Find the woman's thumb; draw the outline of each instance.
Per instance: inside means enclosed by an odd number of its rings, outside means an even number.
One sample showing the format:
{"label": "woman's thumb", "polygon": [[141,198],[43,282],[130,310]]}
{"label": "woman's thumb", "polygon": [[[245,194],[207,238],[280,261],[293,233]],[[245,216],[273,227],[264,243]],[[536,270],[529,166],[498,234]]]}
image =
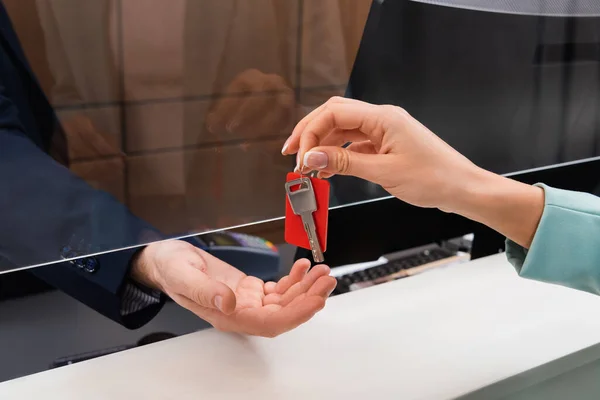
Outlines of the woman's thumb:
{"label": "woman's thumb", "polygon": [[377,155],[358,153],[344,148],[333,146],[325,146],[323,147],[317,147],[312,149],[306,153],[303,158],[303,165],[308,169],[329,174],[344,175],[353,176],[371,181],[376,180],[376,160]]}

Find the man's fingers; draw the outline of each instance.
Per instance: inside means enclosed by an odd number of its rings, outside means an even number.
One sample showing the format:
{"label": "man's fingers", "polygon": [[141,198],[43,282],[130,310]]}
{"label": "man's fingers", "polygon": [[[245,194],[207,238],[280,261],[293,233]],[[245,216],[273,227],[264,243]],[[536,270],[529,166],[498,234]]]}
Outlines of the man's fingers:
{"label": "man's fingers", "polygon": [[238,294],[237,303],[237,307],[240,308],[263,307],[263,300],[265,296],[264,289],[264,282],[258,278],[254,277],[246,277],[238,286],[236,293]]}
{"label": "man's fingers", "polygon": [[280,303],[282,295],[281,295],[277,293],[272,293],[267,295],[266,295],[263,300],[263,305],[278,304]]}
{"label": "man's fingers", "polygon": [[297,297],[286,307],[273,303],[267,304],[263,307],[240,310],[234,317],[228,317],[221,314],[216,314],[216,310],[198,309],[194,310],[195,304],[190,308],[199,316],[209,322],[216,328],[220,330],[237,332],[251,335],[267,337],[274,337],[291,330],[307,322],[318,312],[323,309],[326,303],[326,298],[323,296],[302,294]]}
{"label": "man's fingers", "polygon": [[273,327],[272,336],[275,336],[291,330],[309,321],[315,314],[323,309],[326,303],[326,299],[324,297],[316,296],[303,296],[303,298],[299,299],[288,307],[284,307],[268,315],[265,319],[265,325]]}
{"label": "man's fingers", "polygon": [[285,276],[279,280],[276,286],[275,293],[280,294],[286,291],[288,289],[283,290],[281,289],[291,287],[292,285],[293,284],[289,283],[291,281],[291,277],[288,275],[289,276]]}
{"label": "man's fingers", "polygon": [[311,266],[310,261],[306,259],[302,259],[295,262],[288,276],[282,278],[278,283],[276,287],[276,293],[283,294],[291,287],[302,280],[305,277]]}
{"label": "man's fingers", "polygon": [[[288,306],[294,303],[297,299],[301,298],[305,295],[312,296],[319,296],[326,298],[330,296],[337,284],[337,280],[333,277],[327,275],[315,275],[312,277],[307,277],[307,281],[298,283],[291,288],[288,293],[283,294],[273,293],[266,296],[263,301],[263,305],[274,304],[278,304],[284,306]],[[325,274],[325,270],[319,272]],[[314,279],[316,276],[316,282]]]}
{"label": "man's fingers", "polygon": [[337,279],[331,276],[321,276],[310,288],[306,293],[308,297],[313,296],[320,296],[325,298],[329,297],[337,285]]}
{"label": "man's fingers", "polygon": [[333,277],[326,275],[321,275],[314,281],[309,284],[303,282],[296,285],[285,294],[281,296],[278,304],[285,307],[288,307],[294,303],[296,299],[305,296],[317,296],[327,299],[337,285],[337,280]]}
{"label": "man's fingers", "polygon": [[289,281],[293,284],[302,280],[306,276],[311,266],[311,262],[307,259],[300,259],[294,263],[289,275],[291,279]]}
{"label": "man's fingers", "polygon": [[235,310],[236,304],[236,297],[232,290],[225,284],[211,278],[199,269],[182,266],[175,268],[169,282],[169,290],[192,301],[196,304],[202,307],[216,309],[226,314],[230,314]]}
{"label": "man's fingers", "polygon": [[282,307],[276,304],[270,304],[260,309],[249,309],[239,313],[237,320],[238,329],[242,326],[245,333],[252,335],[270,337],[275,337],[291,330],[307,322],[318,312],[324,308],[326,302],[325,298],[317,296],[307,297],[303,294],[302,297],[297,299],[293,304],[288,307]]}
{"label": "man's fingers", "polygon": [[233,313],[236,307],[236,297],[232,290],[222,283],[209,278],[205,280],[198,279],[197,285],[203,284],[189,291],[189,299],[202,306],[208,308],[215,308],[223,313],[227,315]]}
{"label": "man's fingers", "polygon": [[264,287],[265,295],[269,295],[270,294],[275,293],[277,285],[277,284],[278,283],[269,281],[270,282],[266,282]]}
{"label": "man's fingers", "polygon": [[291,302],[295,298],[311,289],[311,288],[317,281],[321,277],[329,275],[330,271],[329,267],[325,265],[317,265],[309,272],[303,280],[295,284],[288,290],[283,294],[280,301],[279,305],[285,306]]}
{"label": "man's fingers", "polygon": [[204,309],[192,303],[188,308],[220,330],[238,332],[257,336],[274,337],[291,330],[307,322],[318,312],[323,309],[326,303],[326,298],[331,292],[335,284],[335,278],[328,276],[322,276],[306,293],[302,293],[291,300],[287,306],[283,307],[275,301],[269,301],[268,298],[275,298],[279,294],[270,294],[265,297],[265,303],[263,307],[238,310],[234,316],[225,316],[214,310]]}

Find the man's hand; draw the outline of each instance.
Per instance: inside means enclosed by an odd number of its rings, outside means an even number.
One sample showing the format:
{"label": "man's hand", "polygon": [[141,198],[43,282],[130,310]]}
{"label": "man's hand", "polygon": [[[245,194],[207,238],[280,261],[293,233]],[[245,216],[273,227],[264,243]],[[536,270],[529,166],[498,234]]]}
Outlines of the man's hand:
{"label": "man's hand", "polygon": [[145,248],[134,263],[132,270],[132,277],[142,284],[162,291],[179,304],[213,325],[218,330],[258,336],[275,337],[308,321],[325,306],[326,300],[334,289],[336,284],[335,278],[329,276],[330,269],[324,265],[317,266],[308,272],[311,263],[307,260],[301,260],[295,263],[289,275],[281,279],[278,283],[272,282],[265,283],[257,278],[249,276],[192,245],[182,241],[166,241],[152,244]]}

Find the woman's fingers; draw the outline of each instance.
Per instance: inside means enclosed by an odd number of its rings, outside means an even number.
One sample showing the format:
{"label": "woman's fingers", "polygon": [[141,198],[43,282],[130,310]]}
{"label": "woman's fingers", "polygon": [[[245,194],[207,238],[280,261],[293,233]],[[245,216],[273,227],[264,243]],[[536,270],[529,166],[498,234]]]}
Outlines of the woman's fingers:
{"label": "woman's fingers", "polygon": [[337,147],[315,147],[305,154],[303,161],[306,170],[310,170],[317,171],[324,174],[337,175],[346,175],[353,176],[376,183],[381,184],[381,171],[387,171],[394,167],[391,164],[393,160],[386,154],[368,154],[356,152],[345,148]]}
{"label": "woman's fingers", "polygon": [[365,154],[378,154],[378,150],[377,148],[372,142],[368,141],[362,141],[360,142],[355,142],[349,145],[346,149],[353,152]]}
{"label": "woman's fingers", "polygon": [[[385,131],[382,122],[385,108],[354,100],[339,98],[333,98],[326,103],[312,112],[299,123],[286,143],[282,152],[286,154],[293,154],[297,151],[297,162],[296,171],[308,172],[312,170],[319,172],[319,176],[323,178],[330,177],[335,174],[351,175],[366,179],[372,179],[375,173],[372,169],[377,161],[374,157],[365,157],[376,154],[381,145]],[[343,149],[339,147],[350,142],[355,142],[349,148]]]}
{"label": "woman's fingers", "polygon": [[332,130],[337,129],[344,131],[361,131],[365,136],[363,140],[367,139],[376,145],[381,144],[384,132],[381,116],[383,109],[373,105],[358,102],[356,103],[328,103],[326,107],[307,124],[305,128],[300,134],[300,145],[299,149],[300,159],[302,160],[306,151],[315,147],[321,145],[322,141]]}
{"label": "woman's fingers", "polygon": [[[377,148],[369,141],[363,141],[361,142],[356,142],[349,145],[349,146],[345,148],[349,151],[364,154],[372,154],[370,155],[378,154]],[[316,175],[320,179],[328,179],[335,175],[335,173],[325,172],[321,171]]]}
{"label": "woman's fingers", "polygon": [[[319,146],[334,147],[341,147],[349,143],[356,142],[363,142],[368,141],[365,135],[361,132],[356,130],[352,131],[344,131],[339,129],[335,129],[323,138],[319,145]],[[300,162],[300,157],[298,152],[297,159],[297,164],[294,172],[301,172],[306,173],[310,172],[310,168],[303,162]]]}
{"label": "woman's fingers", "polygon": [[304,130],[305,130],[308,124],[318,116],[331,104],[349,104],[357,101],[341,97],[332,97],[332,98],[311,112],[300,121],[296,126],[291,135],[284,145],[282,150],[282,154],[287,155],[294,154],[298,152],[300,144],[300,139]]}
{"label": "woman's fingers", "polygon": [[317,174],[317,178],[320,179],[328,179],[334,176],[336,174],[322,172],[318,172]]}

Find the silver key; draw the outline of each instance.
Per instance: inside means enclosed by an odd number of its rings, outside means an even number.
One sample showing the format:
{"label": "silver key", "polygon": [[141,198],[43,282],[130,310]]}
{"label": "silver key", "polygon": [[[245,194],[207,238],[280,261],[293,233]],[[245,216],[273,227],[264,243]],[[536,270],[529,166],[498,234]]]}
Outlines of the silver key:
{"label": "silver key", "polygon": [[[313,214],[317,209],[316,200],[313,187],[309,177],[303,177],[286,183],[285,188],[294,214],[301,216],[303,223],[311,248],[314,260],[317,264],[323,262],[324,258],[318,238],[316,228],[314,221]],[[298,189],[292,192],[291,188],[300,185]]]}

